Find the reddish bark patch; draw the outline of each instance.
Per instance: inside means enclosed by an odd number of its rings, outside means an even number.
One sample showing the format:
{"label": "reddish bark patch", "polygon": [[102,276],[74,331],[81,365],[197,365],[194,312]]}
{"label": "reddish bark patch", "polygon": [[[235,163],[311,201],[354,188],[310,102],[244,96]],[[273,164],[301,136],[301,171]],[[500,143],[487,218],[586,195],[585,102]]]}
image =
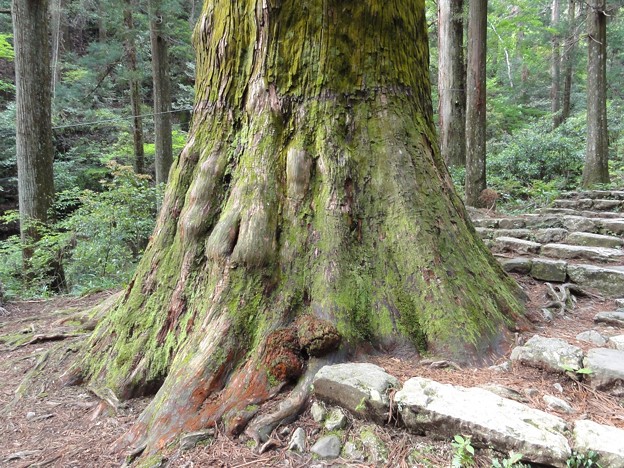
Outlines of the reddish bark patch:
{"label": "reddish bark patch", "polygon": [[283,328],[271,333],[267,338],[263,358],[263,363],[269,376],[281,383],[295,380],[302,375],[304,364],[300,351],[301,347],[295,330],[291,328]]}
{"label": "reddish bark patch", "polygon": [[309,356],[322,356],[336,349],[340,344],[342,338],[335,326],[329,321],[319,319],[310,315],[304,315],[299,318],[296,323],[297,336],[301,347]]}

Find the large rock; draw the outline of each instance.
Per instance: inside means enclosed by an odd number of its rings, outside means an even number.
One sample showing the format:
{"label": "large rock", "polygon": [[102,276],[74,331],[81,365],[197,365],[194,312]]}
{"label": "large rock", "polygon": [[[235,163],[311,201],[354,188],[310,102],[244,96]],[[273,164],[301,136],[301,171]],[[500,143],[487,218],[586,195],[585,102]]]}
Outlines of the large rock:
{"label": "large rock", "polygon": [[605,262],[614,261],[620,259],[624,256],[624,252],[618,249],[605,248],[599,247],[591,247],[562,244],[548,244],[541,247],[541,254],[548,257],[563,259],[579,259],[597,262]]}
{"label": "large rock", "polygon": [[624,234],[624,219],[615,219],[599,218],[597,220],[601,227],[602,233],[609,233],[617,235],[621,235]]}
{"label": "large rock", "polygon": [[530,239],[532,235],[532,231],[528,229],[498,229],[493,231],[493,238],[504,237],[511,237],[521,239],[526,239],[524,240]]}
{"label": "large rock", "polygon": [[590,330],[583,332],[579,333],[576,337],[577,340],[585,342],[591,343],[597,346],[602,346],[607,345],[608,339],[603,336],[595,330]]}
{"label": "large rock", "polygon": [[560,199],[553,202],[553,207],[558,208],[563,208],[581,210],[588,209],[592,208],[593,204],[593,199],[580,199],[564,200]]}
{"label": "large rock", "polygon": [[544,244],[563,241],[567,237],[568,233],[567,229],[557,228],[550,228],[546,229],[540,229],[536,230],[533,234],[533,239],[537,242]]}
{"label": "large rock", "polygon": [[527,274],[531,271],[532,263],[532,259],[519,257],[510,259],[504,258],[499,260],[504,271],[511,273]]}
{"label": "large rock", "polygon": [[604,467],[620,468],[624,467],[624,430],[609,426],[602,425],[588,420],[580,420],[575,422],[573,433],[573,445],[576,452],[582,453],[586,453],[591,450],[597,453],[599,457],[598,462]]}
{"label": "large rock", "polygon": [[524,254],[536,254],[540,252],[541,244],[535,242],[509,237],[499,237],[495,239],[494,250],[498,252],[514,252]]}
{"label": "large rock", "polygon": [[596,232],[598,229],[596,222],[592,219],[580,216],[564,216],[562,221],[565,228],[571,231]]}
{"label": "large rock", "polygon": [[567,269],[570,280],[580,286],[585,287],[592,288],[597,290],[604,295],[611,297],[621,297],[624,293],[624,270],[620,267],[601,267],[593,265],[577,265],[569,264]]}
{"label": "large rock", "polygon": [[617,327],[624,327],[624,311],[604,311],[606,312],[601,312],[595,315],[594,321],[598,323],[603,323]]}
{"label": "large rock", "polygon": [[519,218],[503,218],[499,220],[498,228],[503,229],[520,229],[525,228],[526,223],[523,219]]}
{"label": "large rock", "polygon": [[389,402],[388,393],[390,389],[398,387],[399,383],[397,379],[384,371],[381,367],[367,363],[349,363],[322,367],[318,372],[314,380],[314,393],[320,400],[343,407],[352,413],[361,417],[370,418],[378,422],[386,421],[389,410]]}
{"label": "large rock", "polygon": [[571,369],[578,370],[582,365],[583,353],[580,348],[572,345],[561,339],[555,338],[547,338],[536,335],[527,341],[525,345],[514,348],[511,354],[511,360],[520,362],[528,366],[541,368],[548,371],[557,372],[564,372]]}
{"label": "large rock", "polygon": [[563,226],[561,217],[555,216],[528,215],[527,215],[526,215],[524,219],[524,223],[526,228],[536,229],[553,228],[562,228]]}
{"label": "large rock", "polygon": [[611,348],[619,350],[624,351],[624,335],[617,335],[619,336],[614,336],[609,338],[608,345]]}
{"label": "large rock", "polygon": [[622,208],[622,201],[620,200],[598,199],[594,199],[592,206],[592,210],[597,211],[607,211],[612,210],[617,211]]}
{"label": "large rock", "polygon": [[563,282],[566,280],[567,274],[567,262],[560,260],[538,259],[534,259],[531,266],[530,274],[533,278],[544,281]]}
{"label": "large rock", "polygon": [[494,229],[499,227],[499,223],[500,219],[492,218],[473,218],[472,221],[473,225],[477,228],[492,228]]}
{"label": "large rock", "polygon": [[406,382],[402,390],[394,396],[404,423],[411,430],[419,434],[429,434],[448,438],[460,433],[471,434],[473,443],[477,446],[490,447],[505,453],[512,451],[523,454],[523,459],[536,463],[548,464],[560,467],[564,467],[571,451],[564,433],[566,425],[562,419],[514,401],[503,398],[483,389],[456,387],[421,378],[412,378]]}
{"label": "large rock", "polygon": [[609,248],[621,248],[624,244],[624,240],[618,237],[584,232],[573,232],[568,235],[565,240],[567,244],[583,246],[591,246]]}
{"label": "large rock", "polygon": [[587,379],[592,387],[612,394],[616,396],[624,396],[624,351],[614,349],[602,348],[596,348],[588,351],[583,363],[585,368],[588,368],[591,372],[586,375]]}

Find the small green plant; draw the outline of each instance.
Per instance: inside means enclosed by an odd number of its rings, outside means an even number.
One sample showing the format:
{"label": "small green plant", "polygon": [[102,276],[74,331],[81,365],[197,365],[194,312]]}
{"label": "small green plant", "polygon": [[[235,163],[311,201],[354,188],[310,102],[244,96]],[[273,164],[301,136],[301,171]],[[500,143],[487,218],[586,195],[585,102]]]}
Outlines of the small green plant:
{"label": "small green plant", "polygon": [[592,373],[593,372],[591,368],[586,367],[580,368],[576,368],[572,366],[566,365],[561,365],[561,367],[566,373],[570,373],[580,375],[587,375]]}
{"label": "small green plant", "polygon": [[598,454],[591,450],[585,453],[573,452],[571,457],[566,461],[566,466],[569,468],[602,468],[602,465],[598,463]]}
{"label": "small green plant", "polygon": [[512,451],[510,452],[508,457],[500,461],[497,459],[492,460],[492,468],[529,468],[529,465],[520,462],[523,456],[522,454],[516,453]]}
{"label": "small green plant", "polygon": [[458,468],[471,467],[475,465],[474,457],[475,453],[475,450],[471,443],[471,436],[465,437],[461,435],[455,435],[454,440],[451,444],[453,451],[452,468]]}

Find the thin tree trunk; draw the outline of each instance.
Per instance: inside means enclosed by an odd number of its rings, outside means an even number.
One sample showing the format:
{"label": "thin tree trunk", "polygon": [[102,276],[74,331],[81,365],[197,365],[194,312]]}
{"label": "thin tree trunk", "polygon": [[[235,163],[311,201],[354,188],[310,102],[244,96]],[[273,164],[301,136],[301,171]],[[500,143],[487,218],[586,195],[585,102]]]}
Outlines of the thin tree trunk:
{"label": "thin tree trunk", "polygon": [[327,0],[306,2],[285,1],[259,8],[257,0],[212,0],[206,3],[196,31],[197,93],[193,125],[187,145],[174,164],[155,231],[130,287],[94,332],[85,354],[71,375],[87,378],[93,387],[106,386],[123,398],[159,391],[121,443],[144,449],[147,457],[175,439],[179,434],[220,423],[228,433],[239,434],[262,405],[288,383],[298,383],[278,411],[253,420],[246,430],[253,439],[264,440],[278,424],[296,414],[306,402],[312,377],[321,364],[347,358],[360,344],[394,346],[471,362],[483,362],[504,351],[500,346],[510,338],[506,328],[521,317],[516,287],[474,232],[439,153],[432,111],[424,1],[404,0],[391,2]]}
{"label": "thin tree trunk", "polygon": [[465,139],[466,111],[465,70],[463,48],[463,0],[440,0],[438,14],[438,40],[439,56],[438,77],[439,105],[439,122],[440,144],[441,153],[448,165],[453,166],[464,166],[466,161],[466,144]]}
{"label": "thin tree trunk", "polygon": [[131,0],[126,0],[124,15],[124,23],[126,30],[125,46],[126,62],[129,78],[129,89],[133,126],[134,168],[137,173],[144,173],[144,147],[143,130],[141,112],[140,73],[137,66],[137,56],[135,40],[135,29],[133,15],[133,10],[136,4]]}
{"label": "thin tree trunk", "polygon": [[553,128],[557,128],[561,123],[561,92],[560,88],[561,82],[561,61],[560,38],[560,0],[552,0],[551,15],[551,26],[554,30],[551,42],[552,47],[551,62],[551,89],[550,93],[551,101],[551,111],[553,118]]}
{"label": "thin tree trunk", "polygon": [[587,139],[586,156],[582,180],[582,186],[587,188],[597,184],[609,182],[608,159],[608,141],[606,103],[606,49],[607,41],[606,28],[607,24],[606,5],[606,0],[589,0],[588,5],[587,22],[588,32],[587,111]]}
{"label": "thin tree trunk", "polygon": [[153,87],[155,135],[155,174],[157,183],[166,183],[173,158],[172,153],[171,97],[168,58],[168,46],[164,31],[164,22],[159,0],[150,0],[149,4],[150,12],[150,34],[152,57]]}
{"label": "thin tree trunk", "polygon": [[568,0],[567,27],[567,34],[565,42],[562,62],[564,70],[564,86],[562,98],[561,123],[565,122],[569,118],[570,112],[573,73],[574,69],[574,61],[576,48],[576,44],[578,37],[576,26],[576,0]]}
{"label": "thin tree trunk", "polygon": [[469,11],[467,63],[467,88],[466,133],[466,178],[465,193],[467,205],[476,207],[480,205],[479,197],[486,186],[486,50],[487,28],[487,0],[469,0]]}

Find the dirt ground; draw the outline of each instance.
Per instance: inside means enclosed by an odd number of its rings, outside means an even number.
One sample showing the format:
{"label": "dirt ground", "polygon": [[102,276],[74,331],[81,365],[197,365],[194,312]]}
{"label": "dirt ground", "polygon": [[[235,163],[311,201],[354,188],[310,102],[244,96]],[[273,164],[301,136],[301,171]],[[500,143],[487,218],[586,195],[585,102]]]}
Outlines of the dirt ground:
{"label": "dirt ground", "polygon": [[[100,302],[114,292],[105,292],[83,298],[62,297],[46,301],[24,301],[4,304],[9,315],[0,318],[0,467],[117,467],[124,464],[125,454],[111,451],[114,441],[128,430],[147,403],[147,399],[132,400],[117,414],[85,387],[62,387],[59,382],[86,335],[70,336],[74,330],[63,321],[76,312]],[[499,372],[489,369],[462,369],[454,366],[434,368],[411,357],[377,352],[356,359],[376,363],[403,381],[414,376],[428,377],[446,383],[467,386],[498,384],[517,391],[526,397],[530,406],[549,412],[541,397],[546,394],[556,395],[568,401],[576,411],[573,415],[555,414],[569,420],[585,418],[624,429],[624,403],[562,375],[556,375],[516,365],[508,372]],[[241,467],[373,466],[342,460],[326,463],[312,460],[310,456],[293,454],[286,449],[290,435],[295,427],[304,427],[309,438],[319,433],[320,428],[311,418],[308,410],[294,424],[276,429],[270,449],[260,455],[245,438],[231,439],[217,432],[214,442],[185,452],[174,450],[166,454],[171,467]],[[608,337],[622,332],[593,324],[593,317],[598,311],[615,310],[615,302],[597,297],[579,297],[574,310],[547,323],[541,320],[541,309],[548,301],[545,284],[524,278],[517,278],[529,296],[527,328],[515,338],[519,343],[536,334],[562,338],[585,349],[592,346],[576,341],[575,336],[582,331],[596,329]],[[451,441],[436,441],[412,435],[393,427],[374,427],[374,431],[388,445],[390,457],[386,467],[420,466],[449,466],[452,455]],[[363,422],[350,419],[345,436],[356,434]],[[488,466],[491,454],[481,453],[477,458],[478,466]],[[417,461],[407,458],[415,448],[421,455]],[[535,389],[528,397],[526,389]]]}

